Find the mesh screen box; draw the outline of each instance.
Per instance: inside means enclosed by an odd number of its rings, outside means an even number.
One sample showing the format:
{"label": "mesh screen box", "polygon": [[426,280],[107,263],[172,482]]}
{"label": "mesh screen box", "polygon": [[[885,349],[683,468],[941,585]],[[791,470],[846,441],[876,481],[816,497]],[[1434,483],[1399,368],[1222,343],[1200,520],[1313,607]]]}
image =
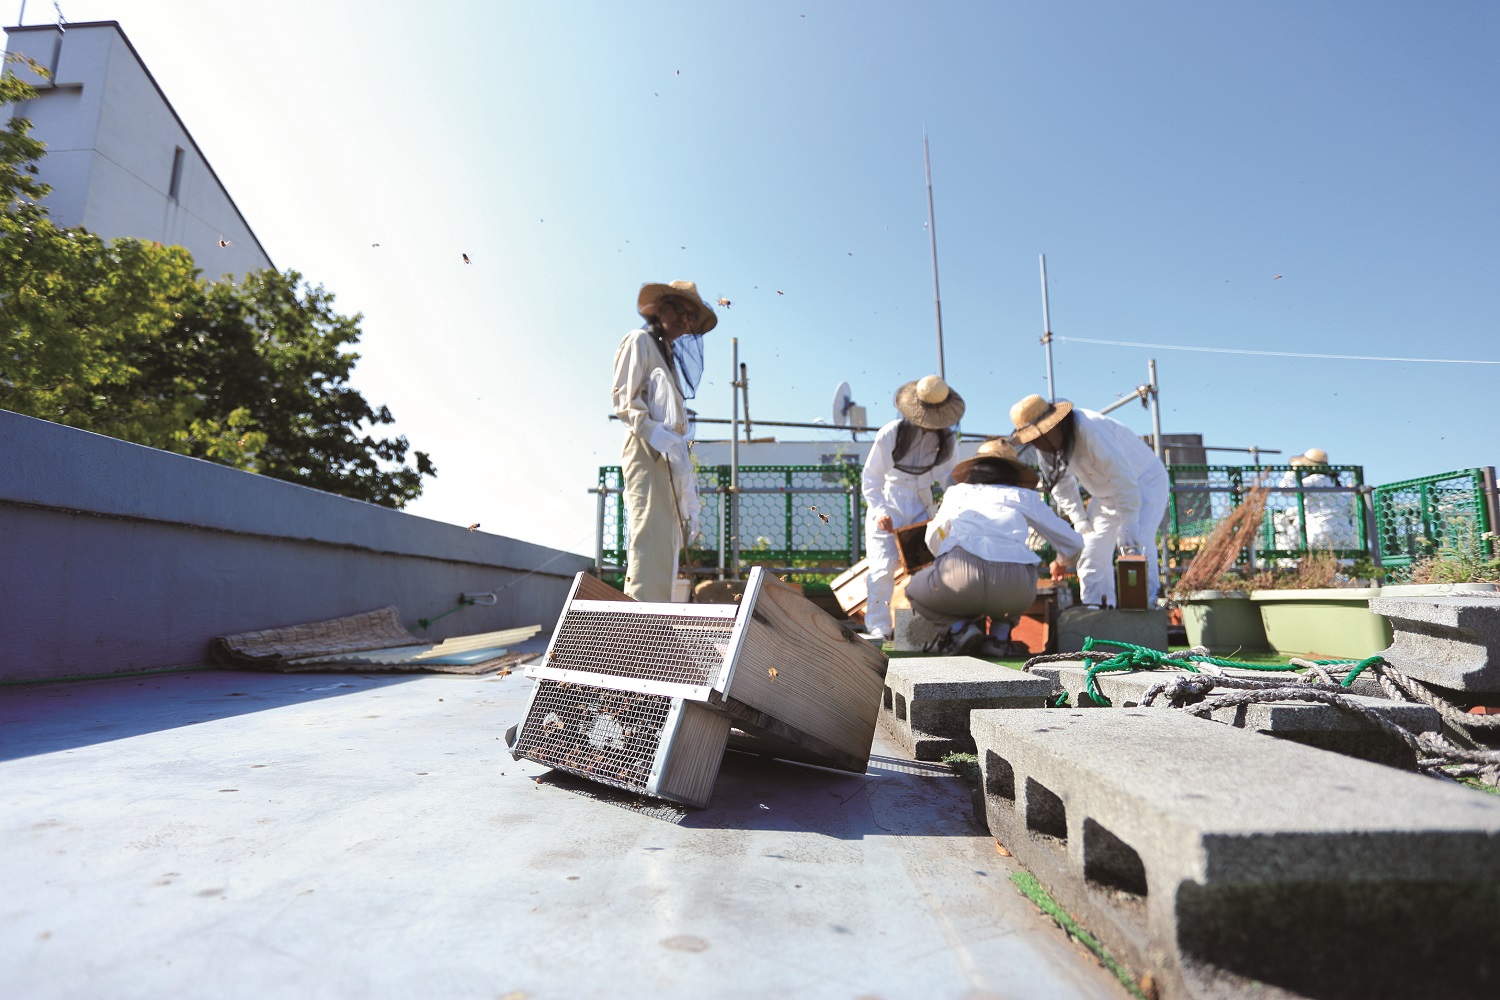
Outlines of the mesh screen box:
{"label": "mesh screen box", "polygon": [[782,581],[754,567],[738,605],[638,603],[587,574],[579,573],[544,659],[526,671],[536,684],[511,748],[512,754],[618,788],[700,807],[708,802],[726,746],[861,773],[866,769],[882,697],[887,661],[885,655]]}

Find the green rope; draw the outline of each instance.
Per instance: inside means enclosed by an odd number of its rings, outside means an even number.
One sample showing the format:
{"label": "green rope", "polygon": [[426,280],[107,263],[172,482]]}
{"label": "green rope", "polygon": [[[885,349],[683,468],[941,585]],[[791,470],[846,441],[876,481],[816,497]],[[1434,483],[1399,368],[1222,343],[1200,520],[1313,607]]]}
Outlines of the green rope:
{"label": "green rope", "polygon": [[418,618],[418,627],[425,630],[433,624],[441,619],[458,611],[465,607],[474,605],[476,601],[467,599],[461,599],[457,605],[447,611],[432,618]]}
{"label": "green rope", "polygon": [[[1281,672],[1290,669],[1290,665],[1250,663],[1189,652],[1170,659],[1165,653],[1126,642],[1085,637],[1083,651],[1091,651],[1098,645],[1117,647],[1122,651],[1111,658],[1092,663],[1087,672],[1085,688],[1080,697],[1080,704],[1109,708],[1112,703],[1098,688],[1096,675],[1103,672],[1161,669],[1165,667],[1178,668],[1197,673],[1199,663],[1238,669]],[[1337,659],[1309,661],[1321,666],[1355,665],[1339,683],[1347,689],[1358,674],[1371,665],[1384,660],[1376,654],[1363,660]]]}

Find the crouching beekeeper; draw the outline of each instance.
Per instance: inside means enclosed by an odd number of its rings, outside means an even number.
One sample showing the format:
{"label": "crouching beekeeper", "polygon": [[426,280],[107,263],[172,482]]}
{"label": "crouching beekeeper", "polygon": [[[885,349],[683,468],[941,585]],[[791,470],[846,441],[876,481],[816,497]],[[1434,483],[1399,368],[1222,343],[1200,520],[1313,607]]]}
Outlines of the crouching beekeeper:
{"label": "crouching beekeeper", "polygon": [[670,602],[681,549],[700,533],[701,502],[698,498],[688,446],[688,413],[685,400],[693,398],[704,369],[702,336],[714,328],[718,318],[691,281],[643,284],[636,307],[647,323],[625,335],[616,352],[612,398],[614,411],[627,427],[622,452],[623,489],[629,537],[624,593],[633,599],[651,602]]}

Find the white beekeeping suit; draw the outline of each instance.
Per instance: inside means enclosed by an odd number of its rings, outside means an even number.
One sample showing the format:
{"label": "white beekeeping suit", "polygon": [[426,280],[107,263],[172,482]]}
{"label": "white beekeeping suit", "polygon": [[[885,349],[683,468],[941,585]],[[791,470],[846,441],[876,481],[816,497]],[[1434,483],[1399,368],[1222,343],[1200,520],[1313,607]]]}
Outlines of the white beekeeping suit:
{"label": "white beekeeping suit", "polygon": [[[1303,495],[1302,507],[1305,517],[1307,548],[1311,551],[1356,547],[1357,537],[1354,527],[1352,497],[1333,493],[1311,493]],[[1322,449],[1313,448],[1289,460],[1289,464],[1301,468],[1327,468],[1328,456]],[[1339,486],[1338,479],[1325,471],[1301,472],[1300,485],[1309,488],[1329,488]],[[1290,544],[1286,547],[1296,549],[1300,544],[1294,495],[1286,513],[1287,532]],[[1292,469],[1283,474],[1279,483],[1282,488],[1294,488],[1298,486],[1299,471]]]}
{"label": "white beekeeping suit", "polygon": [[[1160,569],[1156,551],[1156,535],[1165,514],[1170,483],[1162,461],[1133,431],[1111,418],[1059,399],[1054,405],[1033,394],[1011,408],[1018,443],[1033,443],[1053,474],[1051,494],[1059,509],[1085,540],[1077,565],[1082,603],[1117,605],[1113,558],[1116,547],[1137,551],[1146,557],[1148,602],[1154,602],[1160,587]],[[1082,500],[1080,486],[1091,495],[1087,508]],[[1049,441],[1058,447],[1049,451]]]}
{"label": "white beekeeping suit", "polygon": [[701,508],[686,439],[689,424],[684,384],[690,394],[703,369],[686,370],[693,357],[680,349],[684,342],[694,341],[717,324],[712,310],[701,300],[692,281],[644,285],[638,299],[638,311],[652,322],[625,335],[614,357],[613,409],[627,428],[622,453],[625,504],[629,533],[625,585],[626,595],[641,601],[669,602],[681,547],[698,534]]}
{"label": "white beekeeping suit", "polygon": [[866,504],[865,538],[868,567],[865,621],[867,633],[882,639],[892,635],[890,604],[894,589],[894,573],[901,560],[895,530],[928,519],[936,508],[932,486],[949,486],[956,455],[957,435],[952,429],[964,412],[964,400],[936,375],[905,384],[896,393],[895,404],[902,417],[883,426],[877,434],[863,468],[862,494]]}

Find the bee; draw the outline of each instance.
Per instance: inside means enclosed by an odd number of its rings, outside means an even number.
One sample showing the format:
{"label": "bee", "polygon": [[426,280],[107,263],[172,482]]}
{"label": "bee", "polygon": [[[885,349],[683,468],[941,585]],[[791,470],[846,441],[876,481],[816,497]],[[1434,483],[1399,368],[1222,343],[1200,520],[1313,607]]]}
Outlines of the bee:
{"label": "bee", "polygon": [[779,673],[776,667],[772,667],[768,669],[768,676],[773,682],[777,677]]}
{"label": "bee", "polygon": [[469,532],[473,532],[478,529],[482,525],[478,522],[476,522],[466,527]]}
{"label": "bee", "polygon": [[779,297],[780,296],[784,295],[784,292],[781,290],[777,290],[776,295],[777,293]]}
{"label": "bee", "polygon": [[231,241],[221,237],[218,241],[218,246],[221,248],[226,248],[231,245]]}
{"label": "bee", "polygon": [[816,506],[810,506],[808,510],[815,512],[824,524],[830,523],[830,515],[820,512]]}
{"label": "bee", "polygon": [[721,307],[726,308],[730,308],[732,303],[730,299],[723,297],[719,297],[717,300],[717,304]]}
{"label": "bee", "polygon": [[461,253],[462,259],[465,264],[471,264],[471,261],[467,253]]}

